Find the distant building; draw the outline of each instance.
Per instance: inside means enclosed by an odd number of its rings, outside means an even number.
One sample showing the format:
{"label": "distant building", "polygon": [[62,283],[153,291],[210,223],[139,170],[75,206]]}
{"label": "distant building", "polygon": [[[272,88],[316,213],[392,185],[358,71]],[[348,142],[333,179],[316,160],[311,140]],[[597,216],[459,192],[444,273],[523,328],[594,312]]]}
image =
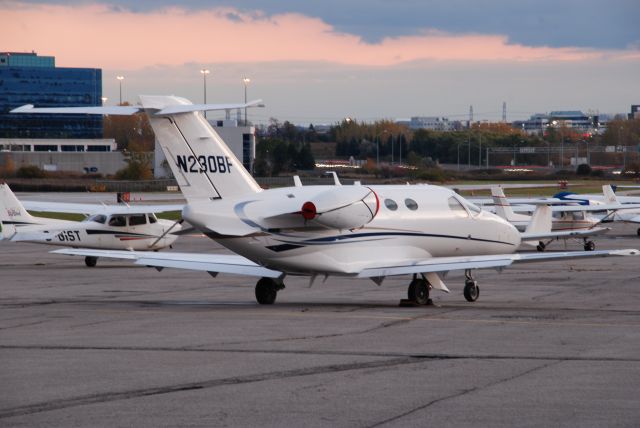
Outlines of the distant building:
{"label": "distant building", "polygon": [[425,117],[415,116],[417,117],[412,117],[408,120],[399,120],[395,123],[406,125],[411,129],[424,129],[442,131],[449,131],[457,129],[456,122],[450,122],[448,118],[442,117]]}
{"label": "distant building", "polygon": [[640,105],[631,105],[631,111],[629,115],[628,116],[629,120],[636,119],[640,118]]}
{"label": "distant building", "polygon": [[598,127],[598,115],[591,116],[579,111],[553,111],[548,114],[534,114],[527,120],[512,122],[512,127],[523,131],[529,134],[544,134],[549,126],[561,126],[572,129],[579,132],[588,133],[593,133],[597,131]]}
{"label": "distant building", "polygon": [[8,112],[14,108],[27,104],[32,104],[39,107],[97,106],[102,105],[102,70],[95,68],[69,68],[55,67],[55,58],[51,56],[39,56],[35,53],[7,52],[0,52],[0,138],[103,138],[102,116],[86,115],[14,114]]}
{"label": "distant building", "polygon": [[109,152],[117,150],[117,145],[114,139],[28,139],[0,138],[0,151],[5,152]]}

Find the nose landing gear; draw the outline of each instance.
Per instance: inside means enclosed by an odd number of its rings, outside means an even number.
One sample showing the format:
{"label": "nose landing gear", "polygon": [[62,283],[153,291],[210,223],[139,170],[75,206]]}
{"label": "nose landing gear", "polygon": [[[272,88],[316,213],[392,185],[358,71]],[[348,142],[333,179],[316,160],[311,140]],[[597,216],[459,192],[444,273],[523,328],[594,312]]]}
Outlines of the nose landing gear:
{"label": "nose landing gear", "polygon": [[469,302],[474,302],[478,299],[480,292],[478,284],[477,286],[477,281],[474,280],[471,274],[471,270],[467,269],[465,272],[465,286],[463,292],[465,299]]}

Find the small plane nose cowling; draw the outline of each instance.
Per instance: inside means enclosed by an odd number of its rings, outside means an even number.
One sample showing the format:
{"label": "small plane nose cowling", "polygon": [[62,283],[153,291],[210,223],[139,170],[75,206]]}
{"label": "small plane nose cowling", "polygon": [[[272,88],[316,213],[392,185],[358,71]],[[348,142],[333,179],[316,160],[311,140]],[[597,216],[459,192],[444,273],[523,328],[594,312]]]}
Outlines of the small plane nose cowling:
{"label": "small plane nose cowling", "polygon": [[[379,201],[376,194],[372,190],[365,187],[361,187],[356,189],[344,188],[337,189],[326,195],[320,195],[315,202],[308,201],[304,203],[301,210],[303,217],[307,220],[312,220],[317,223],[326,227],[338,229],[352,229],[361,227],[373,220],[379,209]],[[340,196],[335,194],[340,192]]]}

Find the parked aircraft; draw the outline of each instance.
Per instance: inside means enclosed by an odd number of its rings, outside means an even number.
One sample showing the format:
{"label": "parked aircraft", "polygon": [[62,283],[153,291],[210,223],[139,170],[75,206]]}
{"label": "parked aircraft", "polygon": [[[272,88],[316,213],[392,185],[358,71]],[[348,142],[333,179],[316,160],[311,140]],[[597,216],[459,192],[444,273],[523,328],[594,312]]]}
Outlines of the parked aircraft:
{"label": "parked aircraft", "polygon": [[[622,208],[622,209],[614,211],[603,217],[603,220],[609,220],[640,224],[640,208]],[[604,198],[607,203],[615,204],[621,203],[617,196],[610,185],[603,185],[603,192]],[[637,235],[640,236],[640,227],[637,230]]]}
{"label": "parked aircraft", "polygon": [[[174,233],[181,230],[181,225],[175,222],[156,218],[155,213],[182,209],[182,205],[116,206],[34,202],[25,204],[39,211],[47,211],[80,213],[89,215],[83,222],[50,219],[30,215],[23,204],[18,200],[7,184],[0,184],[0,221],[3,225],[1,238],[16,242],[27,242],[72,247],[119,250],[159,250],[170,246],[178,238]],[[85,264],[90,267],[96,266],[97,256],[85,256]]]}
{"label": "parked aircraft", "polygon": [[[262,304],[273,304],[287,274],[309,276],[311,285],[317,277],[342,276],[371,279],[380,286],[388,275],[413,275],[408,287],[408,298],[417,304],[428,304],[431,288],[449,292],[440,273],[457,270],[465,270],[464,298],[473,302],[479,297],[479,288],[471,273],[473,269],[506,267],[513,263],[617,255],[638,255],[638,250],[610,250],[585,252],[535,253],[515,253],[522,239],[516,228],[497,215],[484,211],[449,189],[429,185],[411,186],[407,185],[299,186],[262,190],[199,112],[212,109],[207,105],[194,105],[182,98],[167,96],[141,96],[141,107],[148,115],[156,136],[188,203],[183,210],[183,218],[214,240],[233,251],[236,255],[178,253],[142,253],[131,251],[105,251],[81,249],[55,250],[56,253],[89,256],[103,256],[133,260],[137,264],[161,268],[170,267],[206,271],[215,276],[220,272],[259,276],[255,289],[256,300]],[[61,108],[58,113],[91,113],[85,108]],[[19,112],[50,112],[46,109],[24,107]]]}
{"label": "parked aircraft", "polygon": [[[587,238],[610,231],[610,229],[598,226],[601,222],[601,220],[589,214],[589,207],[580,205],[574,206],[569,207],[563,206],[548,207],[552,212],[551,230],[560,233],[555,237],[551,237],[546,240],[540,240],[535,247],[539,251],[544,251],[549,243],[556,239],[582,239],[584,244],[584,251],[595,251],[595,243]],[[496,186],[491,189],[496,214],[508,221],[520,230],[524,229],[530,223],[532,216],[525,214],[515,213],[511,204],[504,194],[502,188]],[[526,203],[531,203],[535,200],[530,200]]]}

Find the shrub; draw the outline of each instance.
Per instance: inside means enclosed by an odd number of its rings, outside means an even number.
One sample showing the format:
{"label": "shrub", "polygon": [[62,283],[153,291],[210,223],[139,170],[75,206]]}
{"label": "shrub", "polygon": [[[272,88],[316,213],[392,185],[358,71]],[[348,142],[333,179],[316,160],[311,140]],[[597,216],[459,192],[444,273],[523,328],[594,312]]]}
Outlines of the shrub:
{"label": "shrub", "polygon": [[27,165],[25,166],[21,166],[16,172],[16,176],[19,178],[45,178],[46,174],[42,169],[35,165]]}

